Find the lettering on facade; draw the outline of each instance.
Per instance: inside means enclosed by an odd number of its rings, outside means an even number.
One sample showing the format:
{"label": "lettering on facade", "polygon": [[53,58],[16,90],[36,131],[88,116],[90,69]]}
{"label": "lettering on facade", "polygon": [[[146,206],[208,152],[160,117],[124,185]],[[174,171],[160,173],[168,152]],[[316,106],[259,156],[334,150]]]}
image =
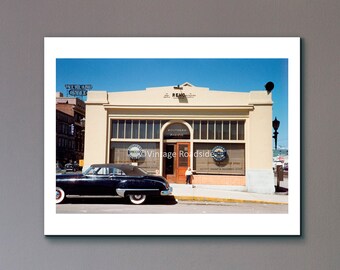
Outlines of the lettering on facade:
{"label": "lettering on facade", "polygon": [[190,139],[190,132],[188,128],[184,125],[183,124],[175,123],[176,124],[171,124],[164,132],[164,139],[179,139],[177,138],[186,139]]}
{"label": "lettering on facade", "polygon": [[191,93],[185,96],[188,98],[192,98],[196,97],[196,95]]}
{"label": "lettering on facade", "polygon": [[172,93],[172,97],[179,98],[186,98],[186,97],[185,93]]}
{"label": "lettering on facade", "polygon": [[188,99],[196,97],[196,95],[191,93],[187,94],[186,94],[182,92],[180,93],[170,93],[172,94],[166,93],[163,97],[163,98],[167,98],[167,99],[172,97],[174,99]]}

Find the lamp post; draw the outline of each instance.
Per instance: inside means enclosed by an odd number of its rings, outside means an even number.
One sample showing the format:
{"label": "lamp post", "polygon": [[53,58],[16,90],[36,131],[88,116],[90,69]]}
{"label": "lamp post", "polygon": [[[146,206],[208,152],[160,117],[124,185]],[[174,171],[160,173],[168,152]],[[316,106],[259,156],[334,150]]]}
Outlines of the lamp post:
{"label": "lamp post", "polygon": [[81,120],[80,118],[80,124],[81,128],[80,135],[80,141],[81,145],[80,149],[81,153],[81,158],[79,160],[79,167],[83,168],[84,164],[84,143],[85,124],[86,120],[84,116]]}
{"label": "lamp post", "polygon": [[272,121],[272,125],[274,129],[273,137],[275,141],[275,151],[277,148],[277,139],[279,132],[277,132],[278,129],[280,125],[280,121],[275,117],[275,119],[276,120]]}

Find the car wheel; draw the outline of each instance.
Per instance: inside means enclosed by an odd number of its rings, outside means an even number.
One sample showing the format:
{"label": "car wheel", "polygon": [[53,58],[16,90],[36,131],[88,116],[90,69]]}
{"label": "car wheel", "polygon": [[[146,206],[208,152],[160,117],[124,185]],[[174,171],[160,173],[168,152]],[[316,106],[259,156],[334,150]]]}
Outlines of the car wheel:
{"label": "car wheel", "polygon": [[58,204],[62,202],[65,198],[65,193],[61,188],[57,187],[56,190],[56,203]]}
{"label": "car wheel", "polygon": [[135,194],[133,195],[129,195],[130,202],[133,204],[138,205],[143,203],[143,201],[144,203],[146,199],[146,195],[139,194]]}

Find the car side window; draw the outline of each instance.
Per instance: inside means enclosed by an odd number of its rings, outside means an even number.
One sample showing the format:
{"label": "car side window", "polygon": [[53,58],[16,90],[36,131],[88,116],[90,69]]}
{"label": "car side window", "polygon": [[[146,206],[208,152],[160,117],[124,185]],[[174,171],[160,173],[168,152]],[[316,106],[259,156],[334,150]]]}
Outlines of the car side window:
{"label": "car side window", "polygon": [[117,168],[112,168],[113,170],[113,175],[118,176],[125,176],[126,174],[121,170]]}
{"label": "car side window", "polygon": [[109,168],[93,167],[91,167],[86,173],[87,176],[104,176],[109,175]]}
{"label": "car side window", "polygon": [[87,171],[86,174],[88,176],[96,176],[100,177],[105,176],[125,176],[126,174],[121,170],[117,168],[111,167],[93,167]]}
{"label": "car side window", "polygon": [[109,175],[109,168],[103,167],[104,168],[99,168],[96,173],[96,175],[100,176]]}

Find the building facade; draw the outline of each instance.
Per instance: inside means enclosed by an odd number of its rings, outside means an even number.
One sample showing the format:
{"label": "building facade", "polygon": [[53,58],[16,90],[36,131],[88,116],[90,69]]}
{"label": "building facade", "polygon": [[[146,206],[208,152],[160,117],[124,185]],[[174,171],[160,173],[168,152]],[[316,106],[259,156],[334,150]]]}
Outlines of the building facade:
{"label": "building facade", "polygon": [[56,97],[56,158],[59,163],[63,164],[67,163],[71,161],[74,162],[74,161],[78,162],[84,158],[84,124],[83,124],[85,117],[85,102],[77,98],[67,97],[63,97],[62,93],[57,92]]}
{"label": "building facade", "polygon": [[272,166],[272,94],[265,91],[251,91],[246,93],[219,91],[214,91],[207,88],[197,87],[189,83],[176,86],[149,88],[139,91],[118,92],[92,91],[88,92],[88,98],[86,102],[85,167],[95,163],[133,163],[143,168],[150,173],[164,175],[171,183],[185,183],[184,172],[190,166],[194,171],[193,184],[223,185],[232,190],[246,190],[251,192],[268,193],[274,193],[274,184]]}

